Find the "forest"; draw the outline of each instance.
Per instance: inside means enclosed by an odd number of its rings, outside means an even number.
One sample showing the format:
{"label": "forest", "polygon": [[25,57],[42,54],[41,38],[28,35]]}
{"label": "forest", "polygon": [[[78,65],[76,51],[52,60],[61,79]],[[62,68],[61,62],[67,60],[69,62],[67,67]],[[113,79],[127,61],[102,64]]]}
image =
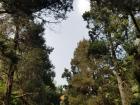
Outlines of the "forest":
{"label": "forest", "polygon": [[83,13],[82,17],[86,24],[86,28],[88,31],[89,39],[84,39],[78,42],[78,46],[74,50],[73,56],[70,63],[71,69],[65,68],[61,77],[67,81],[66,85],[57,86],[54,81],[56,74],[54,70],[55,66],[50,59],[50,55],[55,48],[48,46],[44,37],[46,29],[44,27],[45,24],[55,24],[68,19],[68,14],[73,11],[73,4],[74,0],[0,0],[0,105],[140,105],[140,0],[90,0],[90,10]]}

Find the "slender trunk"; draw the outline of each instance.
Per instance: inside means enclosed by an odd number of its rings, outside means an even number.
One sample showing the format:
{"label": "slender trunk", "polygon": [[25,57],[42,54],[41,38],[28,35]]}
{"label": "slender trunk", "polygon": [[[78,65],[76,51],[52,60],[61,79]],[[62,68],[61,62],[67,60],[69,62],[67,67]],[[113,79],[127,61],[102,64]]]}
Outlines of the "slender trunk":
{"label": "slender trunk", "polygon": [[116,77],[118,85],[118,88],[120,93],[121,101],[122,105],[128,105],[125,91],[124,90],[123,81],[118,72],[120,72],[116,69],[118,68],[116,64],[115,65],[115,61],[117,61],[115,50],[111,36],[112,35],[107,35],[109,36],[108,40],[109,38],[111,50],[111,54],[112,58],[111,56],[112,60],[111,58],[111,63],[114,67],[114,69],[113,73]]}
{"label": "slender trunk", "polygon": [[[11,97],[13,84],[14,80],[13,81],[14,77],[14,74],[17,66],[17,62],[19,61],[14,62],[13,63],[11,58],[11,63],[9,69],[7,77],[7,82],[6,91],[4,99],[4,105],[11,105]],[[18,49],[18,45],[19,31],[19,27],[17,23],[16,25],[16,31],[14,41],[15,45],[14,43],[14,51],[16,54]]]}
{"label": "slender trunk", "polygon": [[121,101],[122,105],[128,105],[127,99],[124,87],[124,84],[121,78],[118,73],[114,72],[114,74],[116,77],[118,85],[118,88],[120,93]]}
{"label": "slender trunk", "polygon": [[5,96],[4,104],[6,105],[10,105],[11,97],[12,90],[13,84],[14,71],[14,67],[13,66],[15,65],[11,64],[10,67],[8,74],[7,84]]}

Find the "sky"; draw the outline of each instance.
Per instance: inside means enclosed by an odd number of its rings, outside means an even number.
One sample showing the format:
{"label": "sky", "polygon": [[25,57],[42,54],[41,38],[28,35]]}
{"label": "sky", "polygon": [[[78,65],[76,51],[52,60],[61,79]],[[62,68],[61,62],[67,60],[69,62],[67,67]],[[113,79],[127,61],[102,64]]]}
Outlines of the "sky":
{"label": "sky", "polygon": [[63,22],[58,24],[54,24],[51,26],[46,26],[45,36],[46,42],[46,44],[54,48],[54,49],[50,56],[50,61],[51,59],[52,63],[55,67],[54,72],[55,70],[56,76],[54,82],[55,82],[57,86],[66,84],[67,83],[66,80],[61,78],[62,73],[64,72],[64,68],[66,68],[70,69],[70,62],[73,56],[74,51],[77,46],[77,43],[81,40],[85,38],[86,39],[88,39],[88,31],[86,28],[86,23],[82,18],[82,14],[90,9],[89,5],[89,1],[87,0],[75,0],[74,5],[74,11],[68,14],[68,18],[64,21]]}

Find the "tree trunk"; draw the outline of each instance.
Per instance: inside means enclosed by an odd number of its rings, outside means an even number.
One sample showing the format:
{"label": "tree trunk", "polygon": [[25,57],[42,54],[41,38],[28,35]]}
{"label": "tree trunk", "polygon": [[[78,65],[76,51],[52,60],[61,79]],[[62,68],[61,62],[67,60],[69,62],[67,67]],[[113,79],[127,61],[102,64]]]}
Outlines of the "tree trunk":
{"label": "tree trunk", "polygon": [[115,61],[117,61],[116,54],[112,39],[110,34],[108,35],[109,37],[107,38],[109,38],[111,49],[111,57],[112,57],[111,61],[111,65],[115,66],[114,67],[114,69],[113,73],[116,77],[118,84],[118,88],[120,93],[121,101],[122,105],[128,105],[127,99],[125,91],[123,84],[124,86],[124,84],[121,77],[120,77],[118,72],[117,69],[117,64],[116,66]]}
{"label": "tree trunk", "polygon": [[121,78],[118,73],[114,72],[114,74],[116,77],[118,83],[118,87],[120,94],[122,105],[128,105],[127,99],[124,87],[124,84]]}
{"label": "tree trunk", "polygon": [[14,70],[14,66],[15,65],[11,64],[8,74],[7,84],[5,96],[4,103],[4,105],[10,105],[11,100],[11,96],[13,84]]}
{"label": "tree trunk", "polygon": [[137,37],[139,38],[140,36],[140,28],[135,18],[135,17],[131,11],[130,14],[130,15],[134,24],[136,28],[139,33]]}
{"label": "tree trunk", "polygon": [[[7,76],[7,81],[6,85],[7,83],[6,90],[6,91],[4,99],[4,105],[11,105],[11,97],[13,84],[14,80],[12,79],[14,79],[14,75],[15,71],[17,68],[16,69],[18,61],[14,62],[12,62],[13,57],[11,60],[10,58],[11,62]],[[14,40],[14,49],[13,49],[15,53],[16,55],[17,53],[18,48],[19,44],[18,46],[19,42],[18,43],[19,36],[19,30],[18,19],[18,15],[17,17],[17,21],[16,19],[17,23],[15,23],[16,30]]]}

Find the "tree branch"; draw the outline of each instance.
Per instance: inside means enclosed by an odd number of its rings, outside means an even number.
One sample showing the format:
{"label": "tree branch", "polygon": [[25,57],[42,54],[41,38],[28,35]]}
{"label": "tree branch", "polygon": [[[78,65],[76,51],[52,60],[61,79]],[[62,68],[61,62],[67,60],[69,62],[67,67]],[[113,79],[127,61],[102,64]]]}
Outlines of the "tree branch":
{"label": "tree branch", "polygon": [[0,14],[6,14],[4,13],[11,14],[14,12],[4,11],[0,11]]}
{"label": "tree branch", "polygon": [[[140,27],[139,27],[135,18],[132,12],[130,12],[130,15],[136,28],[139,33],[140,33]],[[138,36],[140,36],[139,34]]]}
{"label": "tree branch", "polygon": [[7,13],[6,11],[0,11],[0,14]]}
{"label": "tree branch", "polygon": [[34,94],[38,94],[36,93],[24,93],[26,94],[22,94],[20,95],[15,97],[15,98],[19,98],[32,95]]}

